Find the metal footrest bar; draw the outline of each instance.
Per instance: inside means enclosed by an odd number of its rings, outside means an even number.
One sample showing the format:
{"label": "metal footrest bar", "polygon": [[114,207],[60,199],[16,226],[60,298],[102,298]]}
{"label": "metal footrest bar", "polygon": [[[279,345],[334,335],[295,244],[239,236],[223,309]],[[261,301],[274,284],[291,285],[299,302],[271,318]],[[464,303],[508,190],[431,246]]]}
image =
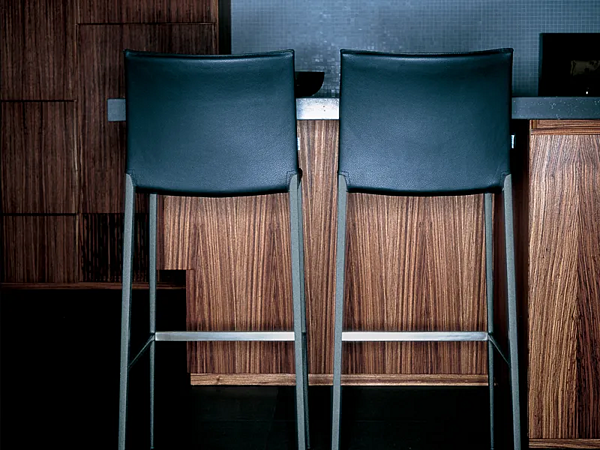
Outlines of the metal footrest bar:
{"label": "metal footrest bar", "polygon": [[154,341],[154,334],[150,335],[147,341],[141,349],[132,360],[129,364],[128,367],[128,371],[129,369],[130,371],[133,366],[151,345]]}
{"label": "metal footrest bar", "polygon": [[505,353],[503,351],[498,343],[493,336],[490,333],[489,338],[489,342],[491,342],[493,346],[500,355],[508,365],[510,368],[510,363],[509,359]]}
{"label": "metal footrest bar", "polygon": [[404,341],[408,342],[425,341],[441,341],[456,342],[479,341],[488,341],[488,336],[487,332],[403,332],[358,331],[347,331],[342,333],[342,341],[347,342],[382,341]]}
{"label": "metal footrest bar", "polygon": [[193,332],[189,332],[185,331],[177,332],[155,332],[155,341],[162,341],[194,342],[205,341],[294,341],[294,331],[263,331],[251,332],[237,331]]}

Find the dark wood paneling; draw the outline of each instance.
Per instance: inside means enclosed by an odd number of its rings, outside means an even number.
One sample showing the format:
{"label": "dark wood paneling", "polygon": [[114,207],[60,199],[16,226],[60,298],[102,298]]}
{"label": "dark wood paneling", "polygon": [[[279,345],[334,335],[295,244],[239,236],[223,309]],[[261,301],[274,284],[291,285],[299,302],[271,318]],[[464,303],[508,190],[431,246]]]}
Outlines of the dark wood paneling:
{"label": "dark wood paneling", "polygon": [[597,405],[600,394],[600,311],[597,304],[600,294],[600,266],[598,262],[600,207],[600,136],[532,136],[530,168],[531,184],[529,298],[529,415],[530,437],[536,439],[600,438],[600,412]]}
{"label": "dark wood paneling", "polygon": [[91,23],[97,24],[114,23],[181,23],[185,22],[208,23],[216,23],[218,14],[218,0],[79,0],[79,18],[78,23],[82,24]]}
{"label": "dark wood paneling", "polygon": [[[122,279],[123,232],[124,214],[82,214],[80,220],[79,244],[80,250],[80,282],[116,282]],[[148,214],[135,214],[134,281],[146,281],[148,277]]]}
{"label": "dark wood paneling", "polygon": [[74,132],[75,107],[73,102],[43,102],[39,103],[25,102],[1,103],[1,127],[0,131],[2,206],[3,213],[75,213],[77,206],[75,131]]}
{"label": "dark wood paneling", "polygon": [[75,18],[73,0],[1,0],[2,19],[0,53],[1,90],[0,88],[0,100],[72,100],[74,93],[75,44],[74,40]]}
{"label": "dark wood paneling", "polygon": [[[119,213],[123,211],[125,156],[126,152],[125,137],[125,122],[107,122],[106,100],[110,98],[125,97],[125,93],[122,50],[126,49],[195,54],[217,53],[215,25],[209,24],[161,24],[159,25],[79,25],[79,78],[80,82],[79,103],[81,178],[81,213]],[[138,201],[137,211],[145,211],[147,202]]]}
{"label": "dark wood paneling", "polygon": [[6,282],[27,283],[68,283],[77,281],[78,276],[77,263],[76,228],[77,216],[2,216],[3,237],[2,281]]}

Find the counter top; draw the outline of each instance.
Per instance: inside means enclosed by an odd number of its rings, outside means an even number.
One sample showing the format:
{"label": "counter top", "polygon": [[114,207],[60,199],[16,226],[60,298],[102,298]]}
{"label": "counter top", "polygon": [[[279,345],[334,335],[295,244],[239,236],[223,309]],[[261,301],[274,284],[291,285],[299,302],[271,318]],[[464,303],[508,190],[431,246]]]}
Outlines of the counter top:
{"label": "counter top", "polygon": [[[552,120],[586,120],[600,119],[600,97],[513,97],[512,118],[519,120],[547,119]],[[296,100],[298,120],[339,120],[339,98],[310,98],[300,98]],[[108,113],[108,121],[126,121],[125,99],[108,99],[107,109]]]}

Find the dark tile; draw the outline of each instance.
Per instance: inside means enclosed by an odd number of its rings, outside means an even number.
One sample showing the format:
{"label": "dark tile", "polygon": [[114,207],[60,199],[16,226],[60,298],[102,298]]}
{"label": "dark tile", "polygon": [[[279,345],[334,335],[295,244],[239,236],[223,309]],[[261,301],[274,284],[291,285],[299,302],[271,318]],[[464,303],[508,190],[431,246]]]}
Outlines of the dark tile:
{"label": "dark tile", "polygon": [[369,420],[392,421],[406,420],[413,421],[430,421],[434,420],[459,421],[467,419],[471,422],[480,422],[487,423],[488,407],[488,388],[472,387],[406,387],[343,387],[342,406],[344,416],[352,420]]}
{"label": "dark tile", "polygon": [[215,421],[205,422],[199,421],[194,424],[194,436],[192,444],[187,448],[192,448],[206,450],[261,450],[265,448],[268,435],[271,424],[270,421]]}
{"label": "dark tile", "polygon": [[[295,421],[274,421],[269,433],[266,450],[297,450],[297,430]],[[310,446],[311,450],[330,449],[330,421],[324,422],[315,421],[311,416],[310,433]]]}
{"label": "dark tile", "polygon": [[342,428],[342,447],[351,450],[358,450],[378,448],[385,449],[413,450],[442,449],[481,449],[490,447],[486,432],[478,432],[465,424],[464,432],[459,432],[450,424],[443,422],[415,422],[403,421],[399,422],[387,421],[361,421],[350,424],[346,423]]}
{"label": "dark tile", "polygon": [[[331,418],[331,388],[320,386],[309,386],[309,412],[311,422],[320,423],[324,421],[330,422]],[[295,421],[296,415],[295,387],[281,387],[278,394],[277,405],[274,416],[274,420]]]}
{"label": "dark tile", "polygon": [[190,389],[193,406],[193,415],[195,420],[204,421],[272,421],[277,400],[278,388],[270,386],[195,386]]}

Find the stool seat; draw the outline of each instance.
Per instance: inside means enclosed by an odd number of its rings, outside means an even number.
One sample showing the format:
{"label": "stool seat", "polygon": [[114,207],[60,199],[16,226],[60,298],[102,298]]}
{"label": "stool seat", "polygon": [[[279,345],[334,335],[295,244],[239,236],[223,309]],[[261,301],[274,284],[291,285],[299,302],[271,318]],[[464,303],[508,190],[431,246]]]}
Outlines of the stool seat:
{"label": "stool seat", "polygon": [[[494,379],[494,352],[498,353],[509,366],[512,409],[513,449],[521,449],[517,324],[512,197],[510,166],[511,137],[510,132],[511,102],[512,48],[478,52],[447,54],[398,54],[341,50],[340,126],[338,188],[333,398],[332,411],[332,450],[340,448],[342,351],[343,342],[393,341],[398,342],[454,342],[479,341],[488,343],[488,368],[489,380],[491,447],[495,444]],[[348,193],[414,196],[435,196],[484,194],[486,253],[487,331],[343,331],[346,252],[346,214]],[[508,355],[504,353],[494,337],[492,214],[492,195],[501,192],[504,200],[509,350]]]}
{"label": "stool seat", "polygon": [[[126,444],[129,370],[144,353],[150,352],[150,447],[154,448],[154,421],[155,347],[157,342],[240,341],[294,341],[296,379],[296,409],[298,450],[309,448],[308,411],[308,370],[302,216],[301,173],[298,166],[296,124],[296,107],[294,95],[294,54],[292,50],[257,54],[217,56],[176,55],[125,50],[127,100],[127,154],[124,231],[120,385],[119,450],[125,450]],[[202,197],[221,197],[288,193],[291,240],[291,270],[294,330],[276,331],[156,331],[156,286],[157,194],[180,195]],[[150,192],[149,229],[150,332],[146,343],[133,358],[129,358],[135,191]]]}

